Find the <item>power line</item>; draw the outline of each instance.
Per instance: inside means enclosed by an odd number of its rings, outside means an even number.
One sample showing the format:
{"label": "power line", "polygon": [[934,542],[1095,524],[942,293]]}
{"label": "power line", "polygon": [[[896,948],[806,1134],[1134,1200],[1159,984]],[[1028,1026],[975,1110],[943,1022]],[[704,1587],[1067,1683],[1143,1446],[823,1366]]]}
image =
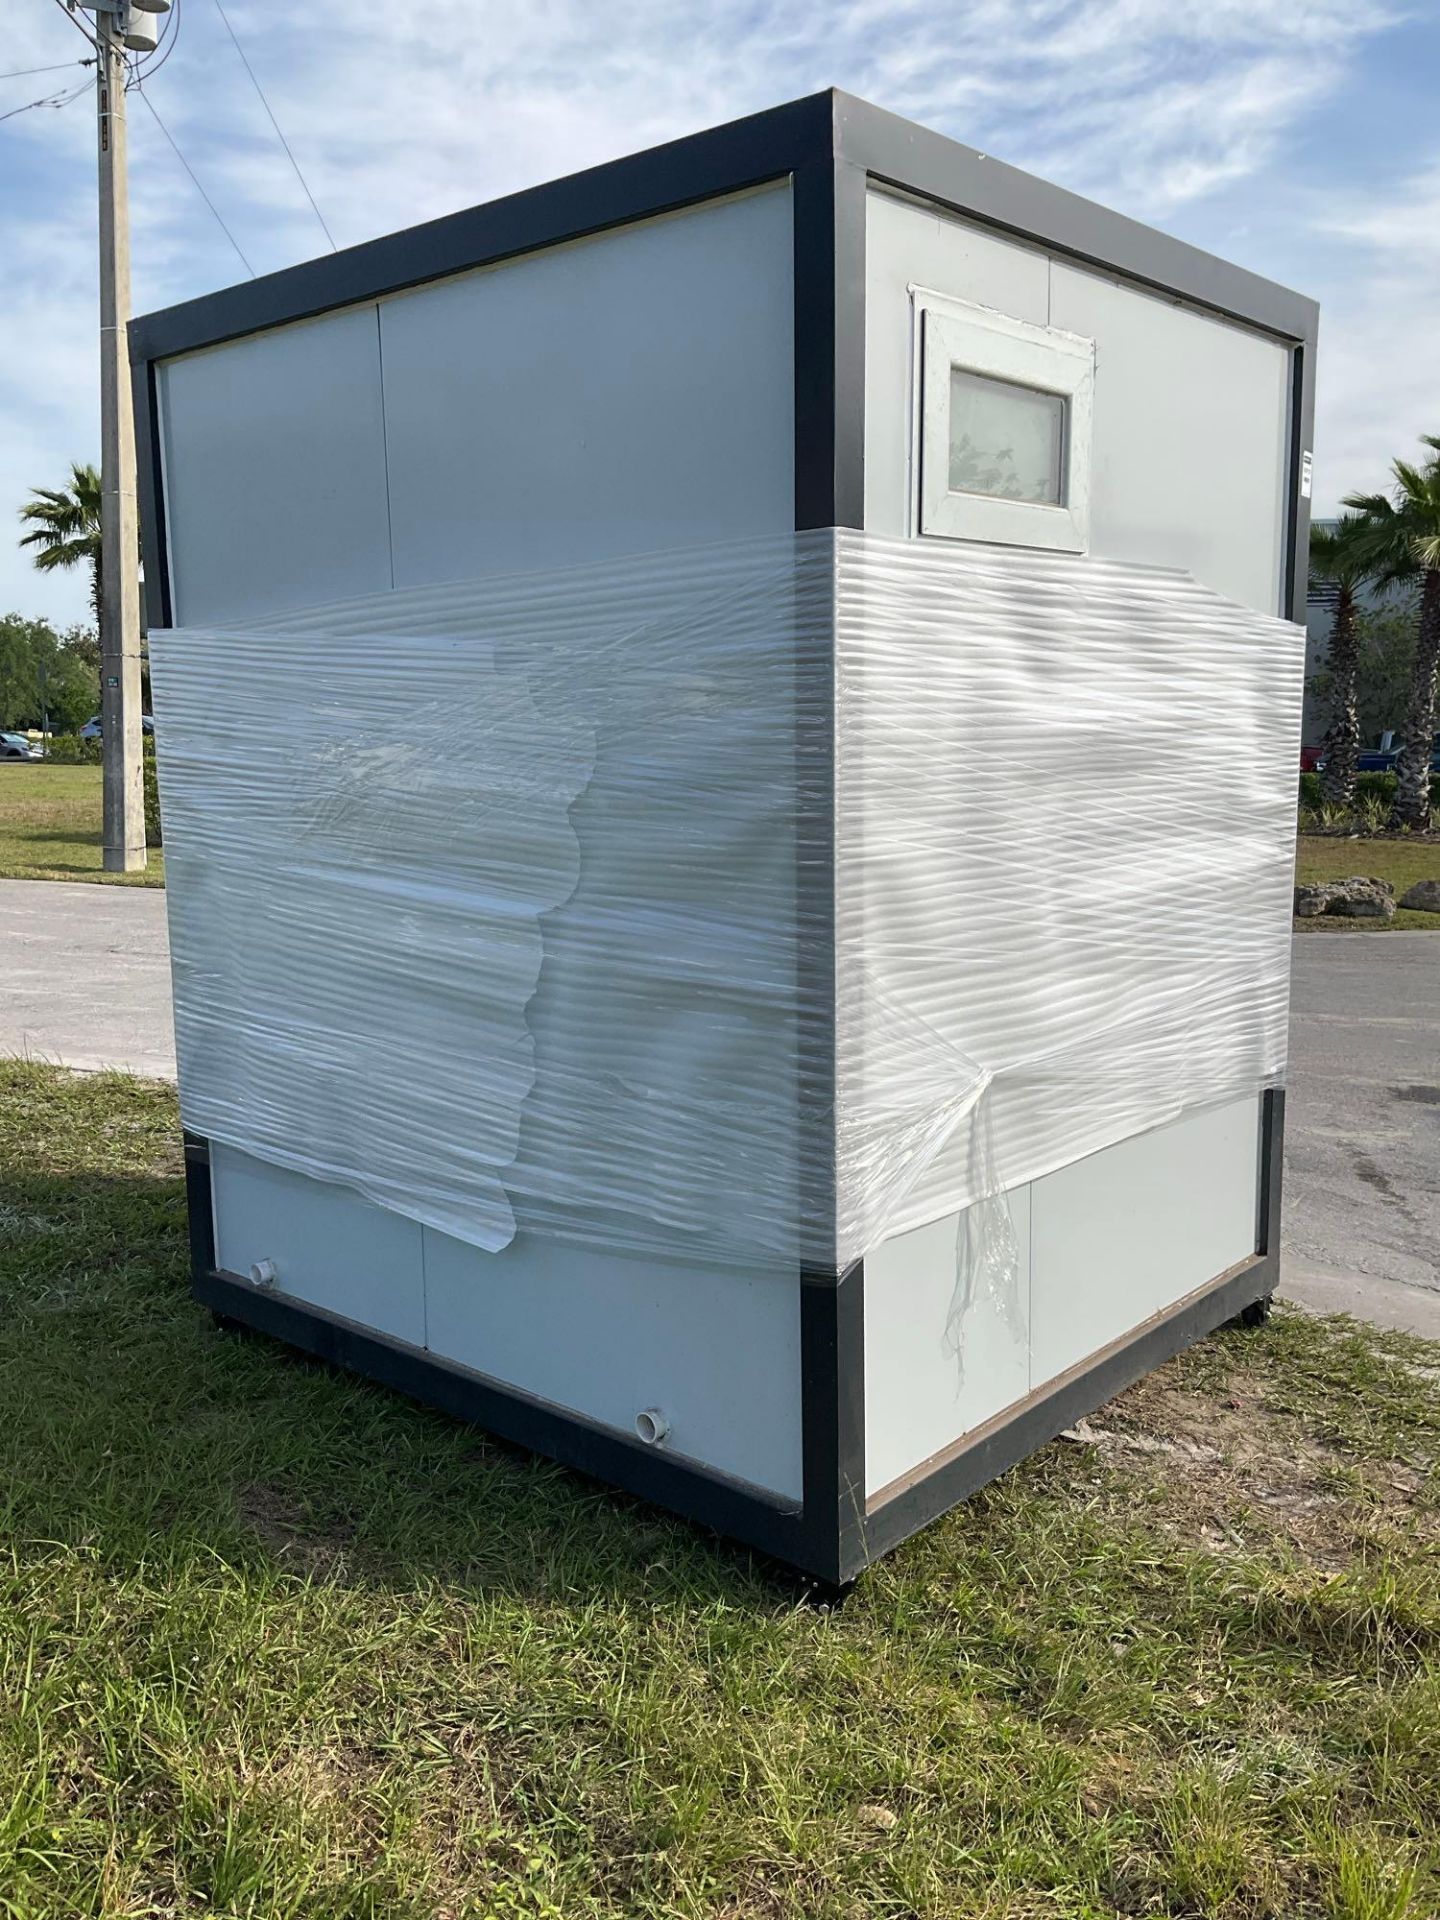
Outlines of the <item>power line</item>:
{"label": "power line", "polygon": [[72,91],[67,92],[62,89],[51,95],[30,102],[0,114],[0,123],[34,108],[47,107],[60,108],[79,97],[81,93],[90,91],[88,80]]}
{"label": "power line", "polygon": [[213,0],[216,8],[296,175],[333,251],[338,251],[337,245],[263,91],[220,0]]}
{"label": "power line", "polygon": [[252,278],[256,277],[254,269],[208,194],[141,86],[134,89],[146,106],[154,120],[247,271]]}
{"label": "power line", "polygon": [[64,70],[75,65],[88,67],[94,64],[93,59],[59,63],[57,65],[37,67],[32,69],[16,70],[6,73],[0,74],[0,81]]}

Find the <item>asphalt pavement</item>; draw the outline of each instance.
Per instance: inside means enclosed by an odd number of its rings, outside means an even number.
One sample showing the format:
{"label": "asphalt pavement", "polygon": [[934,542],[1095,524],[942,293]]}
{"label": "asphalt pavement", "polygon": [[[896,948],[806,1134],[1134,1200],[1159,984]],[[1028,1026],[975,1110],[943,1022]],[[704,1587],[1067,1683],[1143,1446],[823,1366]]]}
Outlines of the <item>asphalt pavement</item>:
{"label": "asphalt pavement", "polygon": [[174,1079],[175,1067],[164,890],[159,888],[0,879],[0,1054],[27,1056],[89,1070],[116,1068],[149,1077]]}
{"label": "asphalt pavement", "polygon": [[[1342,1311],[1440,1337],[1440,933],[1306,933],[1295,937],[1284,1203],[1283,1294],[1322,1311]],[[163,890],[0,879],[0,1054],[34,1056],[82,1069],[115,1068],[173,1080],[175,1069]]]}
{"label": "asphalt pavement", "polygon": [[1440,935],[1423,932],[1307,932],[1294,938],[1284,1186],[1282,1293],[1323,1311],[1345,1311],[1440,1338]]}

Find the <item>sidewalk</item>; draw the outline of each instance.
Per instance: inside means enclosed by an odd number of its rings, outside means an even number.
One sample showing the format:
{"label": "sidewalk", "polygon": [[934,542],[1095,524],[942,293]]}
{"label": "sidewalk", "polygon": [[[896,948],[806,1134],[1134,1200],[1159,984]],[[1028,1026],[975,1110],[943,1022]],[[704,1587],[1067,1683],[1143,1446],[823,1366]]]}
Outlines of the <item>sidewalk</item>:
{"label": "sidewalk", "polygon": [[28,1056],[83,1069],[115,1068],[146,1076],[175,1079],[175,1064],[164,891],[80,883],[0,879],[0,1054]]}

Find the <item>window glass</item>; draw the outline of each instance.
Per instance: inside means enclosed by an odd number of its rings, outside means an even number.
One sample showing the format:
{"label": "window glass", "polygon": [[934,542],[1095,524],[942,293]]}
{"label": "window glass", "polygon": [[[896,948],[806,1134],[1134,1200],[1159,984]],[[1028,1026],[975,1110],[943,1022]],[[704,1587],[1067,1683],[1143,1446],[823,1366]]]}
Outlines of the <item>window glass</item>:
{"label": "window glass", "polygon": [[949,440],[949,490],[1048,505],[1065,505],[1063,467],[1066,401],[1062,396],[952,367],[950,377]]}

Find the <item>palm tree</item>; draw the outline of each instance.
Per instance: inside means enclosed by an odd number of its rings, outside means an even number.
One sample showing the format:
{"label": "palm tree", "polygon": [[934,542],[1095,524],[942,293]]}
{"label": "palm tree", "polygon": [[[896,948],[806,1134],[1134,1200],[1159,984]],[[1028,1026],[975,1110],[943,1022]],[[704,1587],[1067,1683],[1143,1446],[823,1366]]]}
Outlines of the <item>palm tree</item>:
{"label": "palm tree", "polygon": [[1429,780],[1438,675],[1440,671],[1440,436],[1420,436],[1430,454],[1421,466],[1397,459],[1393,464],[1394,499],[1382,494],[1346,496],[1343,504],[1360,515],[1364,524],[1353,538],[1372,564],[1376,580],[1385,584],[1420,578],[1422,585],[1416,646],[1402,744],[1397,761],[1397,790],[1389,825],[1424,830],[1430,823]]}
{"label": "palm tree", "polygon": [[100,631],[102,602],[101,477],[94,465],[73,463],[71,485],[65,490],[32,489],[32,499],[20,508],[20,519],[34,528],[20,538],[20,546],[35,546],[34,562],[38,569],[48,571],[88,564],[91,574],[91,597],[97,635]]}
{"label": "palm tree", "polygon": [[1310,533],[1309,566],[1316,597],[1332,605],[1332,621],[1327,658],[1331,717],[1325,745],[1326,757],[1322,777],[1322,794],[1328,804],[1347,809],[1353,805],[1360,729],[1356,698],[1356,676],[1358,645],[1356,596],[1358,588],[1375,570],[1364,549],[1368,523],[1358,514],[1345,514],[1331,527],[1314,527]]}

